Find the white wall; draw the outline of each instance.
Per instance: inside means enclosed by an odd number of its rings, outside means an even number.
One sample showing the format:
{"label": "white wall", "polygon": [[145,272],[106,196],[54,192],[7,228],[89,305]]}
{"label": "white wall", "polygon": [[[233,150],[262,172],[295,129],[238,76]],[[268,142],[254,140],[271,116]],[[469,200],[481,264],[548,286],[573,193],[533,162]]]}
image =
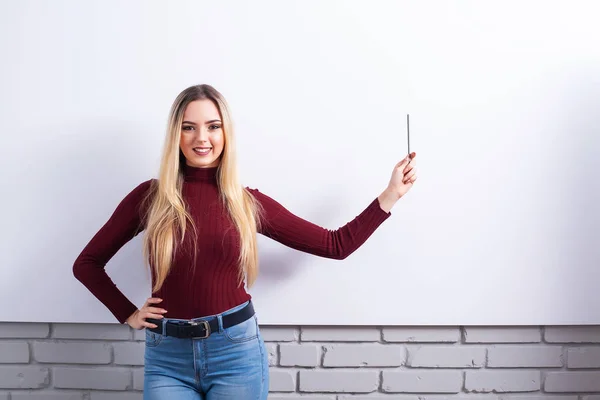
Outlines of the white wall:
{"label": "white wall", "polygon": [[[16,1],[3,3],[0,15],[0,99],[0,165],[3,179],[0,282],[1,321],[72,322],[115,322],[106,309],[71,275],[73,260],[127,192],[157,171],[168,109],[177,93],[189,85],[208,82],[224,93],[232,106],[239,139],[240,169],[245,184],[269,194],[295,213],[327,228],[337,228],[353,218],[386,187],[393,165],[406,154],[406,113],[411,115],[411,149],[418,152],[419,182],[392,211],[393,215],[358,252],[341,262],[301,254],[261,237],[262,276],[252,292],[263,324],[421,325],[436,324],[583,324],[600,322],[600,301],[597,294],[599,255],[594,228],[600,223],[598,174],[600,73],[599,27],[596,21],[600,6],[595,2],[368,2],[364,1],[219,3],[211,2],[56,2]],[[140,307],[150,290],[140,257],[140,243],[136,238],[109,263],[108,272],[122,290]]]}

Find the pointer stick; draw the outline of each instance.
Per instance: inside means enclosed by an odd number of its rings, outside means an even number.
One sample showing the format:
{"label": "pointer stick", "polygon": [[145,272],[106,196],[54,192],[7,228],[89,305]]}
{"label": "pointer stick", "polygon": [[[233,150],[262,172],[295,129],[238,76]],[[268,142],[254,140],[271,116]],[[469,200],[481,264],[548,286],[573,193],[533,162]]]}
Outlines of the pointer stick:
{"label": "pointer stick", "polygon": [[409,114],[407,114],[407,132],[408,150],[408,156],[410,157],[411,152],[410,147],[410,133],[409,118]]}

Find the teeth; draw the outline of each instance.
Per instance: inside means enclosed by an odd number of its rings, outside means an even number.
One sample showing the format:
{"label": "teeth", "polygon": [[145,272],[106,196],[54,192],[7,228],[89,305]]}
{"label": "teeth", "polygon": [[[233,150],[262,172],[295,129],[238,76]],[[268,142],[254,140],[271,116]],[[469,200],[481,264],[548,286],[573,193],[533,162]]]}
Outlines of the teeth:
{"label": "teeth", "polygon": [[207,148],[203,149],[199,148],[194,148],[194,152],[195,150],[197,153],[204,154],[208,154],[206,153],[210,152],[211,148]]}

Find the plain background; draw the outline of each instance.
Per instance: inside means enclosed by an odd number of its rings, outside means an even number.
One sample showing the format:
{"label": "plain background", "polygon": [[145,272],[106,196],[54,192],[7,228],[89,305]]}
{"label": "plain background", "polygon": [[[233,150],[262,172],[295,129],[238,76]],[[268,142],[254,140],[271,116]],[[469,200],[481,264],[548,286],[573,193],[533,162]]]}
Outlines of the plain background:
{"label": "plain background", "polygon": [[[596,2],[549,3],[545,2],[281,2],[240,3],[180,2],[175,6],[157,2],[60,2],[15,1],[2,3],[0,30],[1,69],[0,158],[3,186],[3,227],[0,238],[0,296],[2,321],[76,322],[115,322],[106,309],[72,276],[71,267],[77,255],[126,194],[157,171],[168,109],[177,93],[193,83],[211,83],[230,101],[236,123],[242,182],[273,197],[296,214],[331,230],[351,220],[386,187],[393,165],[406,155],[406,113],[411,114],[411,147],[418,153],[420,178],[414,189],[392,209],[393,215],[358,252],[342,262],[315,258],[260,237],[262,275],[252,293],[263,324],[302,325],[588,324],[600,322],[600,303],[597,294],[599,252],[594,234],[600,220],[598,167],[599,33]],[[131,241],[106,267],[118,286],[138,305],[149,295],[149,283],[141,262],[139,240]]]}

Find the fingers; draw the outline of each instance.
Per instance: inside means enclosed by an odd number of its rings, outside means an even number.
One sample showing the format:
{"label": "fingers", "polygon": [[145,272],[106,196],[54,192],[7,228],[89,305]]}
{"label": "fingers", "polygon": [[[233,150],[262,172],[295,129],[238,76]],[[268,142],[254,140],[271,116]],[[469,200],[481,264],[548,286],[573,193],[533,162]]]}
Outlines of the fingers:
{"label": "fingers", "polygon": [[152,328],[157,328],[158,326],[156,324],[150,323],[144,320],[144,321],[141,322],[141,324],[143,327]]}
{"label": "fingers", "polygon": [[150,318],[157,319],[163,319],[164,317],[164,316],[159,314],[151,313],[147,312],[149,313],[144,313],[144,319]]}
{"label": "fingers", "polygon": [[151,304],[156,304],[162,302],[162,299],[158,298],[154,298],[152,297],[147,299],[143,307],[145,308],[149,306]]}
{"label": "fingers", "polygon": [[148,318],[159,319],[161,319],[165,317],[162,315],[146,311],[142,311],[144,312],[140,312],[139,319],[139,321],[141,325],[147,327],[155,328],[158,326],[145,320]]}
{"label": "fingers", "polygon": [[404,159],[396,164],[395,167],[395,168],[399,168],[405,166],[407,162],[407,158]]}
{"label": "fingers", "polygon": [[[408,155],[402,160],[396,164],[396,168],[409,165],[410,166],[414,166],[415,164],[414,159],[416,156],[416,152],[413,152]],[[405,169],[404,173],[407,172]]]}
{"label": "fingers", "polygon": [[146,304],[156,304],[163,301],[159,298],[154,298],[152,297],[147,299]]}
{"label": "fingers", "polygon": [[137,319],[141,327],[152,328],[157,328],[157,325],[146,321],[146,318],[160,319],[164,318],[163,314],[168,311],[162,308],[154,307],[150,306],[150,304],[156,304],[164,301],[160,298],[156,298],[152,297],[147,299],[144,305],[138,314]]}
{"label": "fingers", "polygon": [[403,173],[404,177],[403,178],[403,183],[406,183],[409,179],[410,178],[416,174],[416,169],[415,164],[417,163],[413,160],[404,168]]}
{"label": "fingers", "polygon": [[167,310],[161,308],[151,307],[146,307],[145,306],[144,311],[159,314],[163,314],[167,312]]}
{"label": "fingers", "polygon": [[414,183],[414,182],[416,179],[416,169],[413,169],[403,177],[403,183],[405,184],[409,182]]}

